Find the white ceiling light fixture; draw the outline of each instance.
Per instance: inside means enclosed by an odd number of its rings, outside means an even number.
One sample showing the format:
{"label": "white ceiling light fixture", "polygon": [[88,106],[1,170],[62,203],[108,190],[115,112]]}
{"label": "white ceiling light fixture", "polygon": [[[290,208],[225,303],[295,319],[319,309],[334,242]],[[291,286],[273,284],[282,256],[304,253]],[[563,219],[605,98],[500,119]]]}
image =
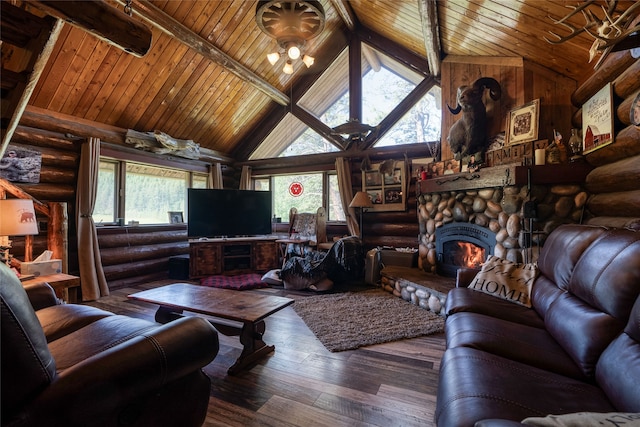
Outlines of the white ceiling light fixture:
{"label": "white ceiling light fixture", "polygon": [[277,41],[280,51],[268,53],[267,58],[270,64],[275,65],[284,55],[287,59],[282,72],[288,74],[293,74],[293,61],[301,59],[307,68],[311,67],[316,59],[304,53],[306,43],[321,33],[325,24],[325,15],[321,2],[312,0],[297,1],[260,0],[256,8],[256,21],[258,26],[263,32]]}

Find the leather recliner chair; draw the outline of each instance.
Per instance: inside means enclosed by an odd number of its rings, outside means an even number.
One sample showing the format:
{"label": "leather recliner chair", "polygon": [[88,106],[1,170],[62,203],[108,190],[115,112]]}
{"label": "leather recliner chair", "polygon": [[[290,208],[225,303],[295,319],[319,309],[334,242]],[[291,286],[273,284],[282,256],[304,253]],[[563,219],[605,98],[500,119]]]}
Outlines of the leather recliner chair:
{"label": "leather recliner chair", "polygon": [[205,419],[210,393],[210,380],[201,369],[217,356],[219,347],[217,331],[203,318],[188,317],[163,325],[150,321],[115,314],[93,307],[76,304],[61,304],[47,283],[23,287],[14,273],[2,263],[0,267],[1,325],[1,382],[2,426],[200,426]]}

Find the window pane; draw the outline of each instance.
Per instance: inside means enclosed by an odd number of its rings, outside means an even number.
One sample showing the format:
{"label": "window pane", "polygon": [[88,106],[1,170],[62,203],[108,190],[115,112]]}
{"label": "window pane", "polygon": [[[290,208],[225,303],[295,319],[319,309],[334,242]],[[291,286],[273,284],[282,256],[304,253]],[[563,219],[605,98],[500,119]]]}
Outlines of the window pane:
{"label": "window pane", "polygon": [[372,126],[378,125],[417,85],[423,78],[394,59],[366,44],[362,44],[362,90],[363,94],[362,105],[362,122]]}
{"label": "window pane", "polygon": [[116,176],[117,167],[118,163],[109,161],[100,161],[99,165],[98,184],[95,207],[92,217],[96,224],[105,223],[111,223],[115,222],[116,216],[116,202],[115,198],[117,181]]}
{"label": "window pane", "polygon": [[208,177],[207,175],[199,174],[194,173],[193,175],[192,173],[192,188],[206,189],[207,187]]}
{"label": "window pane", "polygon": [[125,215],[125,221],[138,221],[142,224],[148,224],[169,223],[168,212],[173,211],[185,212],[186,191],[188,180],[188,172],[129,163],[126,168]]}
{"label": "window pane", "polygon": [[269,178],[257,178],[259,179],[254,179],[254,189],[260,191],[269,191],[270,187],[270,182]]}
{"label": "window pane", "polygon": [[282,222],[288,222],[290,208],[295,207],[300,212],[316,212],[318,208],[322,205],[323,196],[322,191],[322,173],[309,174],[274,176],[273,181],[274,185],[273,192],[274,214],[278,217],[282,218]]}
{"label": "window pane", "polygon": [[328,203],[328,221],[345,221],[346,219],[345,215],[340,198],[338,182],[337,175],[331,174],[329,176]]}
{"label": "window pane", "polygon": [[441,88],[435,85],[421,100],[378,141],[374,146],[377,147],[416,143],[428,143],[428,149],[429,157],[435,157],[439,149],[439,145],[441,129]]}

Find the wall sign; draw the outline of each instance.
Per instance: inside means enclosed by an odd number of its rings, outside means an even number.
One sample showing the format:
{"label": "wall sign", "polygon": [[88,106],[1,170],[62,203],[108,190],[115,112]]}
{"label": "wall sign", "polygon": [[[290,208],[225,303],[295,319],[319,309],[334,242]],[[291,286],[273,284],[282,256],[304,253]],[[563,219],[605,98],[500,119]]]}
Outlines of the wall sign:
{"label": "wall sign", "polygon": [[583,155],[613,143],[613,116],[612,93],[612,86],[609,82],[582,106],[582,114]]}
{"label": "wall sign", "polygon": [[538,139],[539,116],[540,100],[537,99],[510,111],[507,120],[506,145],[528,142],[534,141]]}
{"label": "wall sign", "polygon": [[289,191],[290,195],[294,197],[298,197],[303,194],[304,190],[304,189],[303,185],[299,182],[292,182],[289,187]]}

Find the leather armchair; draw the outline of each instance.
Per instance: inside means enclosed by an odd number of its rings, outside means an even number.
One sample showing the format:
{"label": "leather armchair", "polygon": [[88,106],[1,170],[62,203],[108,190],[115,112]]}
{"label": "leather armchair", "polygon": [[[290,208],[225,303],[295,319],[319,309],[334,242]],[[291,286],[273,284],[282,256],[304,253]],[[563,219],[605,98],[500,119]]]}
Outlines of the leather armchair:
{"label": "leather armchair", "polygon": [[205,419],[210,393],[210,380],[201,369],[218,355],[218,333],[207,320],[195,317],[184,318],[164,325],[145,320],[118,315],[94,307],[72,304],[61,304],[48,284],[39,284],[24,288],[12,271],[0,264],[1,328],[2,426],[200,426]]}

